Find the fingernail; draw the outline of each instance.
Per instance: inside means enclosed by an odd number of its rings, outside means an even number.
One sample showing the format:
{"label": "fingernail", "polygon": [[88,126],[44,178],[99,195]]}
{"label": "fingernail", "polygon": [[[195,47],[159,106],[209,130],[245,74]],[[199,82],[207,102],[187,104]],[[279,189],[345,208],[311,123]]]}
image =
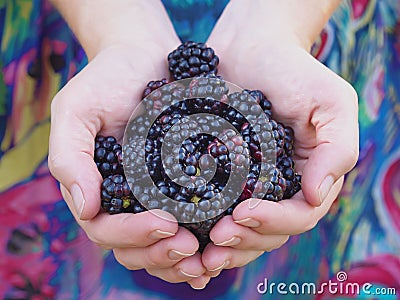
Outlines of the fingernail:
{"label": "fingernail", "polygon": [[216,268],[210,270],[209,268],[208,270],[209,272],[213,272],[218,271],[222,269],[226,266],[229,265],[229,261],[225,261],[223,264]]}
{"label": "fingernail", "polygon": [[180,273],[184,276],[192,278],[197,278],[201,276],[202,275],[195,275],[187,273],[180,269],[179,272]]}
{"label": "fingernail", "polygon": [[249,209],[252,209],[256,207],[262,200],[263,199],[259,199],[253,198],[248,201],[248,205]]}
{"label": "fingernail", "polygon": [[70,189],[70,192],[75,208],[79,218],[80,219],[84,208],[85,202],[82,191],[78,184],[73,184]]}
{"label": "fingernail", "polygon": [[198,287],[197,287],[190,285],[191,287],[192,288],[196,290],[202,290],[207,286],[207,282],[204,286]]}
{"label": "fingernail", "polygon": [[217,272],[219,271],[215,272],[214,274],[210,275],[211,278],[214,278],[219,276],[221,272]]}
{"label": "fingernail", "polygon": [[206,282],[203,286],[197,287],[194,286],[190,284],[191,288],[195,289],[196,290],[202,290],[207,286],[208,282]]}
{"label": "fingernail", "polygon": [[172,260],[176,260],[181,259],[187,257],[189,257],[195,254],[195,252],[193,253],[185,253],[175,250],[170,250],[168,254],[169,258]]}
{"label": "fingernail", "polygon": [[319,189],[319,193],[320,203],[322,204],[325,199],[328,195],[334,183],[334,178],[330,175],[328,175],[323,181],[320,186]]}
{"label": "fingernail", "polygon": [[159,230],[155,230],[149,234],[149,238],[152,239],[157,240],[174,236],[176,234],[174,233]]}
{"label": "fingernail", "polygon": [[234,246],[238,245],[241,241],[241,238],[234,236],[232,238],[223,242],[215,244],[217,246]]}
{"label": "fingernail", "polygon": [[245,218],[245,219],[234,221],[236,223],[240,225],[241,225],[253,228],[260,227],[262,223],[252,218]]}

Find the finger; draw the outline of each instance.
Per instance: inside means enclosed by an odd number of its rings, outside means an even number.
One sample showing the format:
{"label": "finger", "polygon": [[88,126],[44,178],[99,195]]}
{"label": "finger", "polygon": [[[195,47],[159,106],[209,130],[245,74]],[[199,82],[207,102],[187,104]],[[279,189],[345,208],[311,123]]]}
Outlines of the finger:
{"label": "finger", "polygon": [[174,236],[178,230],[178,224],[159,217],[152,212],[147,211],[137,214],[129,214],[109,215],[105,213],[100,214],[92,220],[84,221],[81,225],[90,239],[97,244],[102,245],[106,245],[114,248],[135,247],[144,247],[152,244],[160,240]]}
{"label": "finger", "polygon": [[204,289],[209,282],[211,278],[212,277],[205,275],[203,275],[201,276],[188,281],[188,283],[193,289],[200,290]]}
{"label": "finger", "polygon": [[144,268],[148,269],[157,268],[166,268],[171,267],[183,259],[194,255],[198,248],[198,242],[194,235],[184,228],[180,227],[175,236],[169,238],[163,239],[156,243],[144,248],[118,248],[114,249],[114,254],[117,260],[128,269],[140,269]]}
{"label": "finger", "polygon": [[204,266],[209,272],[213,272],[220,271],[224,269],[229,269],[246,265],[260,256],[264,253],[263,251],[251,250],[243,250],[235,249],[231,247],[222,247],[209,244],[204,251],[202,255],[202,261]]}
{"label": "finger", "polygon": [[[94,218],[88,221],[80,220],[75,216],[79,224],[86,233],[89,239],[103,248],[145,247],[162,239],[174,236],[178,230],[178,223],[173,221],[173,216],[166,212],[159,210],[148,211],[137,214],[126,213],[122,214],[111,215],[104,213],[99,214]],[[71,205],[70,196],[65,187],[61,186],[61,191],[68,205]]]}
{"label": "finger", "polygon": [[357,95],[352,87],[335,74],[336,78],[328,78],[323,81],[325,85],[329,84],[321,95],[320,104],[317,105],[311,116],[311,122],[316,130],[316,147],[312,152],[305,165],[302,174],[302,188],[305,198],[313,205],[318,206],[324,201],[333,185],[339,178],[351,170],[354,166],[358,157],[358,120]]}
{"label": "finger", "polygon": [[82,105],[86,99],[94,96],[92,95],[86,95],[88,88],[84,88],[80,90],[80,96],[70,93],[69,86],[74,84],[74,78],[54,99],[51,106],[51,129],[49,143],[49,156],[48,158],[49,168],[54,177],[64,185],[72,195],[71,208],[76,211],[78,218],[84,220],[92,218],[97,214],[100,208],[100,187],[102,179],[93,160],[94,144],[94,138],[100,127],[96,112],[88,112],[89,105]]}
{"label": "finger", "polygon": [[315,227],[318,222],[328,211],[340,190],[343,183],[343,177],[341,177],[334,185],[323,204],[318,207],[313,206],[305,201],[301,191],[291,199],[275,202],[256,199],[249,199],[239,204],[233,212],[233,219],[237,224],[249,227],[261,234],[268,235],[293,235],[305,232]]}
{"label": "finger", "polygon": [[[217,266],[217,267],[210,270],[208,269],[206,269],[205,275],[213,278],[218,277],[223,270],[225,266],[228,264],[224,261],[222,264]],[[203,253],[205,253],[206,249],[215,245],[213,243],[209,243],[205,248],[203,251]],[[203,256],[202,259],[203,261]]]}
{"label": "finger", "polygon": [[145,269],[149,274],[155,276],[164,280],[172,283],[185,282],[198,278],[204,274],[205,269],[201,261],[201,255],[197,252],[195,255],[185,258],[172,267],[164,269],[157,268]]}
{"label": "finger", "polygon": [[263,235],[248,227],[240,225],[234,222],[232,216],[226,216],[215,225],[210,233],[210,238],[216,246],[229,247],[237,249],[252,250],[271,251],[280,247],[289,240],[289,235]]}

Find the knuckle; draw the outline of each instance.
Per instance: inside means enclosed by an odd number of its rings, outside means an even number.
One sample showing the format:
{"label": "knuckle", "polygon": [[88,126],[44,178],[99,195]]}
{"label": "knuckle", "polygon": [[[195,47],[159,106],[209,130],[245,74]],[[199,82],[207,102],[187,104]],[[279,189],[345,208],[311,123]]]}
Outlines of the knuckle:
{"label": "knuckle", "polygon": [[358,104],[358,95],[356,91],[352,85],[350,83],[346,82],[346,83],[348,87],[348,97],[350,100],[351,98],[353,102]]}
{"label": "knuckle", "polygon": [[351,100],[354,103],[358,103],[358,96],[357,92],[354,88],[349,82],[344,79],[340,77],[342,79],[341,81],[343,85],[341,89],[339,89],[343,92],[342,96],[349,101]]}
{"label": "knuckle", "polygon": [[279,248],[288,242],[289,238],[288,234],[287,236],[285,236],[281,237],[281,238],[277,245],[277,248],[274,249],[276,249]]}
{"label": "knuckle", "polygon": [[357,92],[353,87],[351,84],[346,81],[343,82],[345,82],[345,86],[342,91],[343,95],[342,95],[344,100],[349,104],[349,111],[352,112],[354,118],[357,119],[358,119],[358,96]]}
{"label": "knuckle", "polygon": [[317,225],[319,221],[319,219],[315,218],[311,218],[311,221],[307,223],[305,227],[304,228],[303,232],[306,232],[311,230],[315,228]]}
{"label": "knuckle", "polygon": [[356,146],[350,149],[349,162],[349,163],[352,169],[355,166],[358,160],[359,154],[359,148],[360,147]]}
{"label": "knuckle", "polygon": [[358,117],[358,96],[357,92],[351,84],[342,78],[340,77],[339,85],[335,85],[336,100],[340,100],[335,102],[336,105],[341,107],[342,108],[345,106],[348,113],[350,113],[353,118],[357,119]]}
{"label": "knuckle", "polygon": [[112,246],[112,244],[109,239],[108,236],[103,233],[100,228],[96,226],[92,226],[89,222],[85,221],[80,221],[80,225],[86,234],[89,240],[94,243],[98,245],[105,246]]}
{"label": "knuckle", "polygon": [[350,83],[348,83],[350,87],[349,90],[349,99],[352,99],[354,103],[358,105],[358,96],[357,92]]}
{"label": "knuckle", "polygon": [[48,164],[49,170],[52,175],[57,178],[61,170],[62,172],[63,166],[64,162],[65,164],[65,159],[61,159],[63,158],[59,155],[55,155],[50,152],[49,156],[48,157]]}
{"label": "knuckle", "polygon": [[86,234],[89,240],[97,245],[101,246],[102,245],[106,245],[107,243],[96,235],[95,233],[87,232],[86,233]]}
{"label": "knuckle", "polygon": [[105,245],[101,244],[97,244],[97,246],[98,246],[104,250],[111,250],[114,249],[110,246]]}
{"label": "knuckle", "polygon": [[160,266],[161,262],[159,260],[159,256],[155,255],[152,255],[151,251],[144,251],[145,257],[145,263],[147,267],[151,268],[155,268]]}
{"label": "knuckle", "polygon": [[289,235],[285,235],[285,236],[280,237],[275,244],[271,246],[266,248],[265,250],[266,252],[270,252],[279,248],[283,246],[289,239]]}
{"label": "knuckle", "polygon": [[350,171],[356,164],[358,160],[359,156],[359,150],[358,143],[354,143],[353,145],[348,145],[345,150],[344,153],[344,161],[347,166],[348,171]]}
{"label": "knuckle", "polygon": [[128,265],[127,265],[125,260],[122,254],[118,249],[114,249],[113,252],[115,258],[117,262],[126,268],[128,268]]}
{"label": "knuckle", "polygon": [[265,253],[265,251],[263,250],[258,250],[252,253],[249,253],[249,255],[240,259],[239,260],[235,265],[230,265],[225,268],[228,269],[229,269],[237,267],[241,267],[245,266],[251,262],[255,260]]}
{"label": "knuckle", "polygon": [[186,281],[181,279],[180,279],[178,275],[176,275],[176,273],[175,269],[162,269],[164,270],[156,269],[146,268],[146,272],[151,275],[159,278],[167,282],[172,283],[178,283]]}
{"label": "knuckle", "polygon": [[64,98],[65,99],[64,93],[63,90],[65,89],[61,89],[53,98],[50,105],[51,115],[53,115],[57,112],[61,110],[65,104]]}
{"label": "knuckle", "polygon": [[56,111],[57,108],[60,104],[60,92],[56,94],[53,98],[51,102],[50,107],[52,114],[55,110]]}
{"label": "knuckle", "polygon": [[120,264],[124,267],[129,270],[138,270],[143,268],[143,267],[136,265],[127,262],[125,253],[122,250],[118,249],[113,249],[113,253],[115,258],[119,264]]}
{"label": "knuckle", "polygon": [[[131,247],[139,247],[144,245],[138,245],[138,240],[140,240],[137,236],[133,235],[131,231],[129,230],[124,230],[119,233],[122,235],[122,240],[123,240]],[[120,221],[120,228],[129,228],[132,226],[132,222],[130,220],[131,215],[127,215],[124,217],[120,218],[119,223]]]}
{"label": "knuckle", "polygon": [[114,257],[117,261],[119,263],[122,265],[124,264],[124,261],[121,256],[122,256],[120,251],[118,250],[120,249],[113,249],[113,253]]}

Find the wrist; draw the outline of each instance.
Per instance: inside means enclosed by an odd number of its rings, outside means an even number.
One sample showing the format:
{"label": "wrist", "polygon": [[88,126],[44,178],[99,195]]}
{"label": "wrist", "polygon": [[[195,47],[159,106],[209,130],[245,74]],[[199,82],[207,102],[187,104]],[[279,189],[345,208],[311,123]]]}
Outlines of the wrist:
{"label": "wrist", "polygon": [[89,59],[90,60],[103,50],[113,46],[144,47],[149,48],[150,53],[158,49],[175,47],[177,38],[172,25],[168,17],[162,4],[159,0],[118,0],[114,1],[104,0],[71,0],[67,1],[61,0],[51,0],[64,17],[82,45]]}
{"label": "wrist", "polygon": [[254,0],[250,1],[238,0],[231,0],[230,4],[234,10],[242,14],[246,11],[248,21],[256,20],[256,26],[252,26],[257,31],[259,36],[265,41],[275,41],[286,44],[296,44],[309,52],[312,45],[320,33],[334,11],[342,0],[306,0],[302,1],[294,0],[283,0],[279,1],[273,0]]}
{"label": "wrist", "polygon": [[[97,53],[106,48],[117,45],[139,48],[145,48],[144,51],[149,51],[149,55],[153,52],[169,50],[176,46],[178,38],[175,32],[162,3],[158,0],[153,0],[147,1],[137,0],[135,1],[127,1],[131,3],[125,6],[121,6],[117,14],[114,13],[111,18],[106,24],[102,26],[103,29],[96,43],[93,43],[93,53]],[[106,0],[108,3],[113,1]]]}

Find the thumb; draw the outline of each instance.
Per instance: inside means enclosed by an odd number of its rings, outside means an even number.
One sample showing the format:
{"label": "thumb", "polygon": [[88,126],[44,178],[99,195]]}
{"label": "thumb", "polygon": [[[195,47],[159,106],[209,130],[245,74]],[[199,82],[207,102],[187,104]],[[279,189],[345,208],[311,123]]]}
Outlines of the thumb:
{"label": "thumb", "polygon": [[85,113],[85,105],[75,103],[74,97],[66,97],[61,91],[53,100],[51,108],[51,127],[49,145],[49,155],[48,160],[49,168],[52,174],[61,184],[65,186],[71,195],[69,207],[75,209],[76,216],[83,220],[91,219],[96,216],[100,208],[100,187],[102,179],[100,174],[93,159],[95,135],[97,131],[95,127],[96,122],[84,119],[93,114]]}
{"label": "thumb", "polygon": [[315,109],[311,118],[311,122],[316,131],[316,138],[317,146],[313,149],[303,170],[302,179],[302,189],[305,197],[310,204],[317,206],[322,204],[336,181],[352,169],[356,163],[358,156],[358,121],[357,96],[352,87],[345,82],[345,86],[341,85],[340,94],[337,93],[338,89],[332,93],[327,92],[327,94],[334,95],[333,99],[324,99],[319,106]]}

